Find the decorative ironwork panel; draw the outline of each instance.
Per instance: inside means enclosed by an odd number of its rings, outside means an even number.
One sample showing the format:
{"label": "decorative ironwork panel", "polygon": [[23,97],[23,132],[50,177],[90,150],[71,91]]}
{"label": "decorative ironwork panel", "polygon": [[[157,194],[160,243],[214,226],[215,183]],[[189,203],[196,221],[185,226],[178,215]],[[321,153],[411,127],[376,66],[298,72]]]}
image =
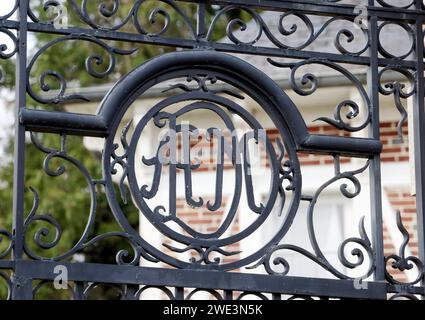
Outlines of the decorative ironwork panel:
{"label": "decorative ironwork panel", "polygon": [[[0,18],[0,33],[5,43],[0,46],[0,62],[16,63],[13,207],[11,229],[0,227],[0,283],[7,299],[37,299],[42,291],[56,284],[58,274],[65,272],[68,283],[66,299],[90,299],[106,287],[111,298],[140,299],[152,292],[165,299],[194,299],[198,297],[236,300],[253,298],[278,300],[346,298],[365,299],[424,299],[424,228],[425,149],[424,144],[424,25],[425,13],[422,1],[348,0],[297,1],[209,0],[114,1],[99,1],[95,7],[89,0],[46,1],[16,0]],[[395,144],[402,144],[409,138],[414,152],[410,160],[415,170],[418,257],[408,249],[410,235],[398,211],[395,224],[402,239],[398,254],[385,254],[381,160],[382,98],[390,101],[398,115]],[[48,179],[66,179],[71,175],[79,175],[78,186],[87,204],[75,243],[68,243],[66,218],[41,210],[43,193],[25,180],[25,156],[30,147],[44,156],[40,168]],[[331,259],[321,244],[321,233],[316,227],[319,202],[330,189],[349,202],[368,192],[369,208],[358,221],[357,235],[342,238],[341,243],[333,243],[336,259]],[[71,67],[65,70],[43,69],[46,54],[54,48],[75,48],[84,44],[91,48],[82,70],[94,85],[103,78],[115,84],[93,102],[90,90],[75,88]],[[327,75],[331,73],[336,85],[352,87],[351,95],[340,100],[330,114],[315,114],[313,118],[333,134],[311,132],[311,122],[304,114],[298,99],[315,99]],[[95,140],[101,155],[96,158],[98,171],[85,166],[86,159],[75,157],[70,147],[76,137]],[[313,186],[304,166],[304,157],[322,157],[334,174]],[[144,47],[160,47],[164,51],[124,75],[119,73],[120,59],[137,59]],[[301,257],[327,274],[319,277],[294,274],[293,254]],[[293,243],[289,234],[299,220],[303,222],[305,245]],[[99,207],[107,210],[116,227],[113,231],[100,228]],[[88,258],[102,247],[115,262],[94,263]],[[70,104],[88,105],[99,101],[97,111],[71,112]],[[33,51],[30,44],[33,35],[43,35],[45,41]],[[106,247],[115,238],[123,247],[115,253]],[[405,281],[393,273],[415,272]],[[190,219],[192,212],[202,212],[203,220]],[[140,214],[139,224],[129,217],[130,212]],[[26,209],[24,202],[31,195],[33,206]],[[409,132],[405,130],[410,111]],[[210,195],[200,193],[208,186]],[[260,174],[253,173],[259,162]],[[392,33],[395,41],[387,43]],[[219,221],[212,227],[209,221]]]}

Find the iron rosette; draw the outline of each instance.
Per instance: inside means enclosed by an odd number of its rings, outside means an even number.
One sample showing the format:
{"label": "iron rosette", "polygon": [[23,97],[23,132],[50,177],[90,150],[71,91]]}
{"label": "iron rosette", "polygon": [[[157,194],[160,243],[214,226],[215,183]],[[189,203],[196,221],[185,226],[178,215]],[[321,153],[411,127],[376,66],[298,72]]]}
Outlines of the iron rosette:
{"label": "iron rosette", "polygon": [[[104,100],[98,114],[104,118],[110,127],[110,134],[105,143],[103,155],[103,167],[106,192],[110,206],[120,226],[140,244],[148,254],[166,264],[179,268],[197,268],[219,270],[234,270],[258,260],[273,246],[279,243],[290,227],[300,202],[301,176],[296,150],[297,140],[302,139],[306,131],[305,125],[296,108],[282,90],[266,75],[238,58],[209,51],[170,53],[145,63],[119,82],[109,93]],[[212,199],[199,193],[200,185],[194,177],[202,175],[202,169],[205,164],[202,159],[193,156],[193,148],[202,135],[207,143],[214,145],[212,182],[206,178],[200,183],[210,185],[213,192]],[[191,210],[200,210],[216,218],[221,216],[219,226],[213,230],[199,230],[180,215],[179,199]],[[146,220],[141,226],[141,233],[131,227],[119,205],[118,196],[128,202],[127,185],[131,193],[131,198]],[[267,114],[270,122],[278,131],[277,137],[271,137],[261,122],[246,105],[246,100],[250,100]],[[263,152],[258,158],[264,160],[263,173],[268,184],[260,187],[253,172],[253,145]],[[280,217],[274,231],[261,245],[255,240],[272,213]],[[129,121],[126,115],[139,98],[145,108],[142,114]],[[164,97],[149,104],[149,99],[142,98],[158,84],[162,89]],[[161,232],[160,243],[143,235],[143,229],[147,224]],[[203,111],[204,127],[188,121],[188,115]],[[154,138],[145,139],[147,130],[163,131],[156,142]],[[249,216],[246,223],[238,224],[242,215]],[[144,150],[153,148],[151,156],[147,156]],[[244,240],[257,246],[243,245]],[[149,175],[142,175],[143,170],[150,171]],[[236,130],[242,125],[246,130]],[[258,188],[267,191],[259,193]],[[119,188],[113,186],[118,182]]]}

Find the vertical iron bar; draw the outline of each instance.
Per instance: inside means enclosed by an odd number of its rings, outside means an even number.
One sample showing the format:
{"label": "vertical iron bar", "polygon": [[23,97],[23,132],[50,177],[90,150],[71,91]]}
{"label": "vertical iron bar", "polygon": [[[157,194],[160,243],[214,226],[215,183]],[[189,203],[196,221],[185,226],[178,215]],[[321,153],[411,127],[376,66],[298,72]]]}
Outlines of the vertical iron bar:
{"label": "vertical iron bar", "polygon": [[126,287],[125,295],[124,299],[127,300],[136,300],[136,294],[139,288],[140,287],[136,285],[132,285],[128,284]]}
{"label": "vertical iron bar", "polygon": [[272,300],[280,300],[282,299],[282,295],[281,294],[273,293],[272,296]]}
{"label": "vertical iron bar", "polygon": [[[424,98],[425,94],[424,89],[424,34],[423,29],[424,21],[418,18],[415,25],[416,33],[416,57],[417,62],[416,85],[416,92],[413,99],[413,114],[414,142],[416,195],[417,229],[419,256],[423,263],[425,260],[425,220],[424,222],[425,198],[424,191],[425,185],[425,124],[425,111]],[[417,1],[417,6],[421,6],[421,1]]]}
{"label": "vertical iron bar", "polygon": [[[371,158],[371,162],[369,171],[370,191],[371,217],[371,222],[375,263],[375,267],[374,280],[379,281],[384,281],[385,277],[385,267],[383,247],[383,232],[382,209],[382,204],[381,165],[380,155],[376,155]],[[368,69],[367,78],[368,91],[371,103],[371,125],[369,129],[369,136],[374,139],[380,140],[380,128],[379,105],[379,92],[377,88],[379,80],[378,49],[379,36],[378,31],[378,21],[377,16],[371,16],[369,20],[369,45],[370,65]],[[369,3],[373,5],[373,1],[369,1]]]}
{"label": "vertical iron bar", "polygon": [[205,22],[206,7],[205,0],[200,0],[198,4],[197,15],[197,40],[200,40],[205,37],[206,33],[206,20]]}
{"label": "vertical iron bar", "polygon": [[[15,126],[14,159],[13,203],[13,232],[14,236],[13,257],[15,261],[22,259],[23,255],[23,250],[24,232],[23,228],[24,216],[24,179],[25,157],[25,130],[24,126],[20,124],[19,117],[21,109],[26,106],[26,75],[27,53],[27,16],[29,0],[19,0],[18,17],[19,21],[18,40],[18,54],[16,64],[16,84]],[[27,279],[20,279],[19,270],[15,270],[13,281],[12,299],[27,299],[32,296],[31,281]]]}
{"label": "vertical iron bar", "polygon": [[224,290],[224,300],[230,301],[233,300],[233,291],[231,290]]}
{"label": "vertical iron bar", "polygon": [[[28,276],[27,270],[22,270],[23,267],[22,264],[16,264],[15,266],[14,273],[12,279],[12,300],[33,300],[32,280],[34,280]],[[21,2],[26,0],[20,0]]]}
{"label": "vertical iron bar", "polygon": [[85,300],[84,293],[84,282],[83,282],[77,281],[79,282],[75,282],[74,299],[77,300]]}
{"label": "vertical iron bar", "polygon": [[26,20],[28,4],[28,0],[19,0],[19,15],[18,46],[18,57],[16,63],[16,79],[15,90],[16,94],[15,107],[15,129],[14,152],[14,174],[13,197],[13,230],[15,239],[14,248],[14,259],[21,259],[23,254],[23,214],[24,210],[23,205],[24,179],[25,128],[19,123],[19,115],[21,110],[26,104],[26,72],[27,48],[26,44],[27,40],[27,24]]}
{"label": "vertical iron bar", "polygon": [[170,121],[170,152],[169,175],[169,214],[171,218],[175,218],[176,216],[177,192],[176,194],[177,172],[177,147],[176,124],[176,118],[171,116]]}
{"label": "vertical iron bar", "polygon": [[184,300],[184,288],[182,287],[176,287],[175,290],[175,300]]}

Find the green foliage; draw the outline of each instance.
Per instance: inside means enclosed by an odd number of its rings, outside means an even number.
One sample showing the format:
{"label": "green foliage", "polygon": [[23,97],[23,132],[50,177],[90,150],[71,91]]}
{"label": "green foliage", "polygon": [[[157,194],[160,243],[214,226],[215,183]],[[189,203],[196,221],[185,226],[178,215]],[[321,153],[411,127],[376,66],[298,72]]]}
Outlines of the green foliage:
{"label": "green foliage", "polygon": [[[31,224],[26,237],[28,247],[43,258],[50,258],[58,256],[71,249],[77,242],[83,233],[89,216],[91,200],[87,190],[87,183],[80,171],[68,162],[54,158],[49,164],[49,169],[54,170],[63,165],[65,169],[65,173],[57,177],[50,177],[41,169],[46,155],[42,153],[32,144],[28,144],[26,150],[26,165],[25,176],[26,186],[33,186],[40,195],[40,205],[36,214],[49,214],[55,218],[62,227],[63,232],[58,245],[48,250],[43,250],[36,246],[33,237],[43,226],[49,230],[49,234],[41,239],[46,243],[52,242],[56,232],[52,226],[46,223],[38,222]],[[102,177],[100,154],[93,154],[85,148],[81,137],[68,137],[68,144],[69,154],[79,160],[94,179]],[[0,212],[2,227],[11,228],[11,205],[13,162],[10,162],[0,170],[0,179],[2,183],[0,190]],[[84,252],[87,262],[114,263],[115,256],[118,251],[124,249],[131,251],[125,242],[112,238],[98,244],[99,247],[90,248]],[[111,231],[120,230],[110,211],[103,191],[99,187],[97,201],[96,220],[90,233],[91,237]],[[137,229],[138,217],[138,212],[133,206],[121,204],[130,222]],[[46,134],[42,138],[43,144],[50,148],[58,148],[58,136]],[[39,294],[44,298],[59,298],[69,293],[42,289]],[[33,195],[27,188],[25,200],[25,210],[27,214],[31,209],[34,199]]]}

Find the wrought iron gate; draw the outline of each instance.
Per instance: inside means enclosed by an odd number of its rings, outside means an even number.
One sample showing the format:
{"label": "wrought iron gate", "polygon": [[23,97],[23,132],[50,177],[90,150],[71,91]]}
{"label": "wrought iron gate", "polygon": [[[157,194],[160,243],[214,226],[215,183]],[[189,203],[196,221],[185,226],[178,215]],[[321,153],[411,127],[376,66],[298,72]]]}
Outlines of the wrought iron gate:
{"label": "wrought iron gate", "polygon": [[[204,291],[219,299],[237,299],[251,294],[261,298],[352,298],[369,299],[404,298],[416,299],[425,297],[423,263],[425,256],[424,221],[425,151],[424,60],[424,11],[422,0],[401,1],[369,0],[360,8],[361,1],[329,0],[314,1],[300,0],[219,0],[215,1],[163,0],[157,2],[168,6],[190,31],[185,39],[164,36],[174,15],[164,9],[154,9],[147,21],[154,24],[161,15],[164,20],[163,28],[153,35],[144,26],[138,13],[146,1],[136,0],[128,15],[102,26],[95,17],[113,19],[120,7],[120,1],[99,1],[99,12],[88,12],[87,0],[45,1],[45,8],[66,8],[78,17],[85,27],[57,27],[53,21],[41,21],[28,5],[31,0],[18,0],[10,13],[0,17],[0,32],[10,38],[15,47],[0,46],[0,58],[6,59],[16,58],[16,90],[13,230],[0,229],[2,243],[10,244],[0,253],[0,278],[7,283],[11,299],[32,299],[40,286],[55,279],[58,267],[66,268],[73,299],[85,299],[98,284],[108,284],[119,287],[124,299],[137,299],[149,289],[156,288],[171,299],[189,299],[197,292]],[[419,257],[405,256],[405,248],[409,239],[400,218],[397,224],[404,237],[399,254],[384,257],[381,187],[380,95],[392,96],[400,113],[399,132],[402,138],[402,128],[407,116],[403,102],[411,101],[415,173]],[[91,42],[106,51],[110,62],[107,71],[100,72],[94,67],[106,62],[95,53],[87,59],[86,68],[89,75],[97,79],[113,72],[117,55],[131,54],[132,50],[115,49],[111,43],[147,44],[179,48],[178,52],[166,53],[145,63],[121,79],[104,98],[96,114],[90,115],[27,108],[28,96],[41,105],[61,104],[86,97],[68,92],[64,74],[51,70],[43,71],[38,80],[42,94],[34,89],[30,77],[39,59],[51,46],[73,40]],[[85,178],[92,203],[87,215],[87,225],[78,243],[59,256],[46,258],[33,250],[26,235],[32,223],[43,222],[53,227],[54,235],[48,242],[49,230],[41,227],[33,239],[37,248],[47,250],[58,245],[64,226],[51,216],[37,212],[39,196],[33,188],[34,207],[27,213],[24,207],[24,195],[28,187],[24,181],[26,137],[29,131],[32,143],[46,156],[43,170],[52,177],[65,175],[64,166],[54,167],[54,159],[61,159],[76,167]],[[313,218],[316,203],[322,191],[332,183],[341,183],[340,192],[349,200],[360,194],[361,183],[357,176],[363,173],[369,174],[371,232],[366,231],[363,218],[360,222],[359,236],[346,239],[338,248],[339,261],[347,270],[366,266],[362,275],[355,278],[337,269],[322,252],[316,237]],[[274,80],[242,59],[231,54],[242,54],[262,57],[276,67],[276,72],[289,69],[290,87],[297,95],[308,96],[316,91],[320,81],[315,74],[301,70],[316,65],[331,68],[357,89],[363,106],[351,99],[343,100],[336,108],[334,118],[319,118],[342,132],[367,132],[362,136],[336,136],[312,134],[295,104]],[[190,147],[184,138],[196,133],[197,127],[180,122],[186,114],[206,109],[222,121],[223,128],[208,128],[208,139],[221,142],[217,153],[215,195],[209,202],[195,196],[191,173],[200,167],[189,156]],[[206,207],[212,214],[223,206],[224,157],[234,173],[233,197],[220,226],[210,233],[196,231],[177,214],[177,172],[183,172],[186,203],[193,208]],[[313,194],[303,193],[299,153],[331,155],[336,174]],[[92,177],[81,162],[67,153],[67,137],[75,135],[103,138],[102,177]],[[127,241],[133,252],[119,251],[115,265],[70,261],[70,257],[110,237],[119,237]],[[250,140],[263,147],[270,179],[268,195],[263,202],[254,195],[255,184],[250,174]],[[280,224],[264,243],[246,253],[228,249],[252,235],[267,221],[276,206],[282,214]],[[290,266],[282,251],[299,253],[326,270],[334,279],[289,276]],[[162,99],[142,115],[137,123],[129,123],[121,130],[126,113],[139,97],[161,84],[170,84]],[[164,243],[153,244],[130,224],[121,207],[122,201],[132,201],[150,225],[154,227]],[[285,242],[285,236],[297,214],[300,203],[308,205],[306,227],[312,250]],[[90,232],[95,219],[97,198],[106,195],[111,212],[119,225],[117,230],[93,236]],[[240,37],[248,25],[240,19],[228,20],[225,42],[215,41],[212,36],[218,20],[234,9],[248,14],[256,29],[253,40]],[[400,55],[387,51],[380,33],[388,26],[401,27],[411,45]],[[150,126],[169,130],[152,158],[140,158],[140,139]],[[243,106],[242,99],[252,99],[272,122],[278,133],[273,142],[256,116]],[[341,24],[332,44],[334,52],[326,53],[308,49],[335,22]],[[244,197],[254,222],[229,235],[240,204]],[[55,34],[54,39],[34,53],[28,52],[28,38],[31,33]],[[416,270],[417,276],[409,282],[401,283],[389,274],[391,269]],[[60,148],[45,146],[37,139],[40,132],[60,135]],[[341,170],[343,157],[366,159],[359,169],[348,171]],[[301,44],[291,45],[285,42],[286,37],[296,34],[302,24],[308,34]],[[151,200],[157,196],[162,177],[167,177],[166,203],[152,204]],[[152,181],[146,184],[140,180],[136,168],[141,165],[153,168]],[[348,48],[358,39],[345,25],[357,24],[364,37],[361,48]],[[273,33],[262,15],[268,11],[276,13],[279,34]],[[226,135],[224,131],[235,131],[235,117],[244,121],[249,130],[241,135]],[[365,85],[356,73],[350,72],[351,65],[368,69]],[[197,7],[196,19],[187,16],[181,6],[188,3]],[[186,161],[173,160],[180,137]],[[160,151],[168,145],[169,162],[162,162]],[[50,90],[48,77],[60,83],[58,91]],[[403,80],[385,81],[388,72],[401,76]],[[207,19],[207,6],[215,6],[215,16]],[[288,27],[285,22],[288,17],[298,18],[298,23]],[[270,40],[271,46],[262,46],[257,42],[263,37]],[[133,34],[123,29],[127,24],[135,28]],[[324,21],[319,27],[312,21],[318,17]],[[354,186],[354,191],[348,188],[346,180]],[[97,192],[102,186],[105,194]]]}

